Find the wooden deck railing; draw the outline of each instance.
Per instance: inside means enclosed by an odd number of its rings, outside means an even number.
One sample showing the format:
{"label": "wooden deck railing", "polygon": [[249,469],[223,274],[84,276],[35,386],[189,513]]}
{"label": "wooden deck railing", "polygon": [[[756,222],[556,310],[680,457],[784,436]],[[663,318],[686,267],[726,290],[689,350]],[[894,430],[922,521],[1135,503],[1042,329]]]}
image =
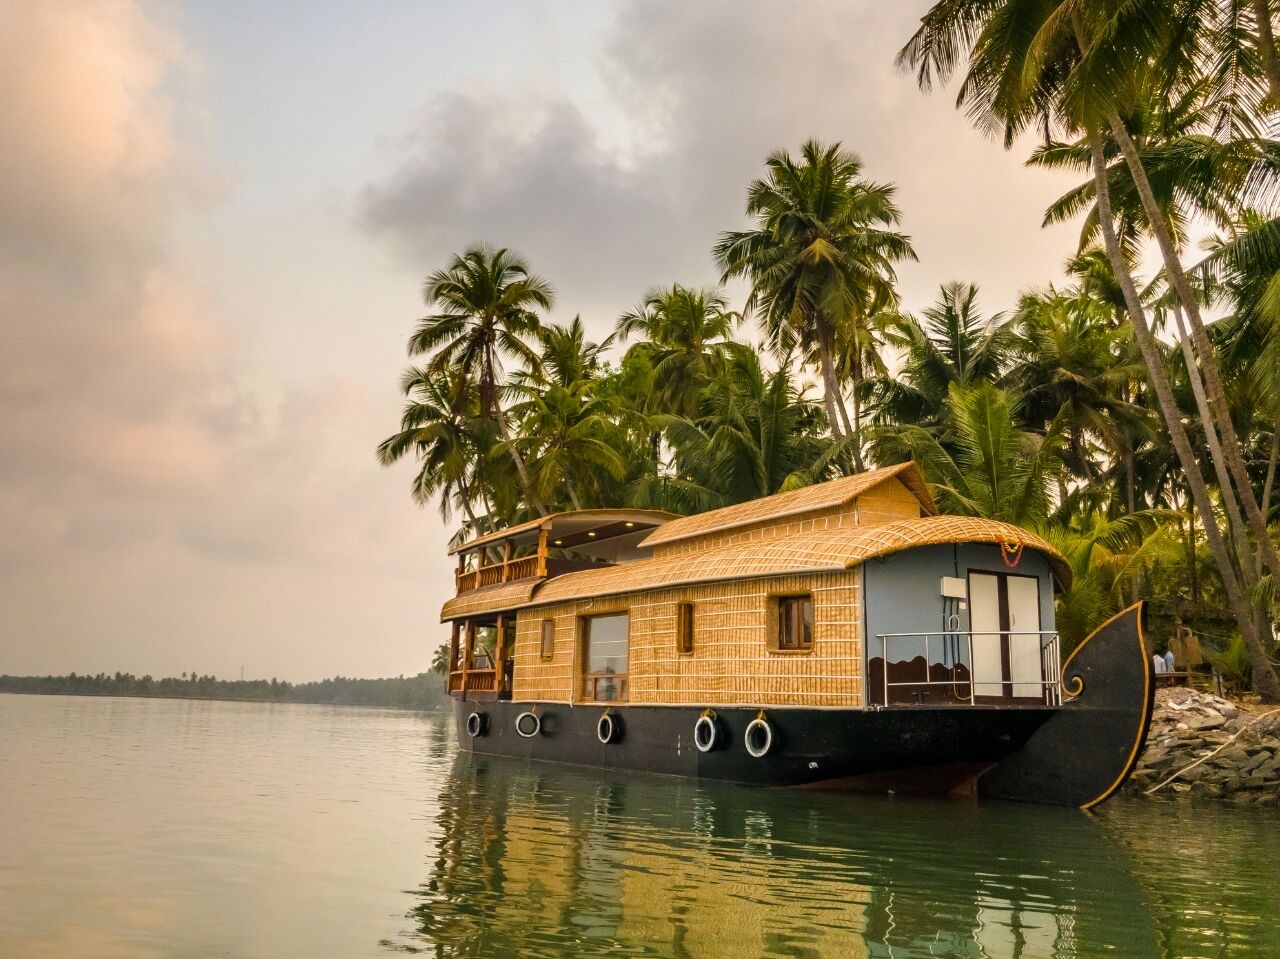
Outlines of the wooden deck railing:
{"label": "wooden deck railing", "polygon": [[506,561],[485,565],[473,570],[459,570],[455,572],[456,592],[460,594],[476,589],[534,577],[540,575],[540,557],[535,554]]}
{"label": "wooden deck railing", "polygon": [[497,674],[495,669],[474,669],[472,670],[455,670],[449,674],[448,689],[449,693],[460,693],[468,691],[495,691],[497,684]]}

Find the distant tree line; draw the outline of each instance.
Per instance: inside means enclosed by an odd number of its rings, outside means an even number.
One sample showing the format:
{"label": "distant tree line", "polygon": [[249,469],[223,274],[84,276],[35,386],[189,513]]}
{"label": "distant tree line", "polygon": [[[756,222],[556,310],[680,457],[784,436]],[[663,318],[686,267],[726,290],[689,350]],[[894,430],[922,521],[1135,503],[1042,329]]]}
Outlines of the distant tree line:
{"label": "distant tree line", "polygon": [[184,674],[179,677],[154,678],[150,675],[136,676],[130,673],[82,675],[73,672],[64,676],[14,676],[0,674],[0,692],[36,694],[149,697],[184,699],[201,699],[387,707],[421,710],[443,709],[447,700],[440,675],[434,672],[388,678],[366,679],[340,677],[296,684],[274,678],[267,680],[221,680],[212,675]]}

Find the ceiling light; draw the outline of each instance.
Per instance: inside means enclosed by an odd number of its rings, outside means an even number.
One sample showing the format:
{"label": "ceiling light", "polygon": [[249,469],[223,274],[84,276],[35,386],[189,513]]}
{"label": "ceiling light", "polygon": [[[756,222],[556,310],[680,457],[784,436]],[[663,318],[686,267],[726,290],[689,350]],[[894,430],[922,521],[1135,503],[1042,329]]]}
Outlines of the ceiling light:
{"label": "ceiling light", "polygon": [[562,540],[558,539],[556,540],[555,540],[553,544],[556,545],[562,545]]}
{"label": "ceiling light", "polygon": [[587,535],[589,536],[587,537],[594,537],[598,534],[594,531],[588,531]]}
{"label": "ceiling light", "polygon": [[633,528],[635,524],[632,522],[626,522],[625,525],[628,528]]}

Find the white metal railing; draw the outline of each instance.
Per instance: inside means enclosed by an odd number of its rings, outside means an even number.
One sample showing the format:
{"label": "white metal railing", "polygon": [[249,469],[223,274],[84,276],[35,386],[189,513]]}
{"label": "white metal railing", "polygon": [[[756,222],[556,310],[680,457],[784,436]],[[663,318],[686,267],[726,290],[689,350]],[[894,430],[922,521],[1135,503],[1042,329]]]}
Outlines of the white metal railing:
{"label": "white metal railing", "polygon": [[[946,630],[933,632],[878,634],[883,664],[883,705],[889,705],[889,688],[911,688],[948,687],[968,686],[967,704],[976,705],[976,687],[982,685],[1003,686],[1033,686],[1038,688],[1045,705],[1058,706],[1062,703],[1060,646],[1058,634],[1053,631],[991,631],[969,632]],[[1024,646],[1034,642],[1039,646],[1040,680],[1004,680],[1002,667],[994,676],[975,675],[973,642],[974,636],[1008,638],[1011,653],[1015,641],[1021,640]],[[891,643],[899,645],[907,642],[915,643],[915,653],[923,647],[925,678],[921,681],[889,681],[889,651]],[[941,645],[941,657],[935,661],[930,655],[930,639],[937,639]],[[952,673],[949,678],[938,680],[932,678],[934,664]],[[959,678],[957,672],[962,665],[968,669],[968,678]],[[961,650],[967,652],[967,657],[961,658]]]}

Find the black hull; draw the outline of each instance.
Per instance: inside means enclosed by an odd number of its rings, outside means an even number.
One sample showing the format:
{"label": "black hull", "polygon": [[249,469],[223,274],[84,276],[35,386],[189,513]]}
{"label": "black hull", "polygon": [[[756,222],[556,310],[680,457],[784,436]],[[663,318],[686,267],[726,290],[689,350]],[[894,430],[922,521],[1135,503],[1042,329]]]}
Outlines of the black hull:
{"label": "black hull", "polygon": [[[1154,680],[1143,634],[1143,605],[1138,603],[1107,621],[1078,647],[1062,668],[1064,705],[1054,708],[1039,706],[908,706],[870,709],[726,708],[714,711],[721,743],[711,752],[699,752],[693,741],[695,725],[705,710],[698,707],[620,706],[606,710],[622,727],[612,743],[600,743],[596,732],[604,707],[498,701],[456,701],[453,707],[462,749],[478,754],[542,760],[764,786],[825,786],[858,790],[946,793],[1090,808],[1113,794],[1128,777],[1144,745],[1153,707]],[[772,728],[775,740],[768,754],[758,759],[749,754],[743,737],[750,722],[763,714]],[[525,738],[515,730],[518,716],[534,712],[542,725],[538,734]],[[469,736],[467,720],[473,712],[484,718],[482,735]]]}
{"label": "black hull", "polygon": [[[461,748],[482,755],[551,761],[764,786],[815,786],[882,791],[945,793],[961,788],[1025,743],[1055,712],[1050,708],[920,707],[881,710],[782,708],[765,710],[775,738],[770,752],[759,759],[751,756],[744,745],[745,728],[760,712],[753,708],[728,708],[715,710],[721,741],[715,750],[702,754],[693,744],[694,727],[703,710],[697,707],[620,706],[609,709],[622,727],[616,742],[601,744],[596,729],[605,708],[548,703],[472,702],[460,700],[453,704]],[[516,718],[526,711],[534,711],[541,720],[541,733],[528,739],[516,733]],[[484,716],[485,734],[469,736],[466,719],[473,711]]]}
{"label": "black hull", "polygon": [[1154,672],[1144,635],[1145,606],[1140,602],[1112,617],[1081,643],[1062,667],[1064,706],[1018,750],[980,779],[979,795],[1001,799],[1093,807],[1112,795],[1126,781],[1145,745],[1154,705]]}

